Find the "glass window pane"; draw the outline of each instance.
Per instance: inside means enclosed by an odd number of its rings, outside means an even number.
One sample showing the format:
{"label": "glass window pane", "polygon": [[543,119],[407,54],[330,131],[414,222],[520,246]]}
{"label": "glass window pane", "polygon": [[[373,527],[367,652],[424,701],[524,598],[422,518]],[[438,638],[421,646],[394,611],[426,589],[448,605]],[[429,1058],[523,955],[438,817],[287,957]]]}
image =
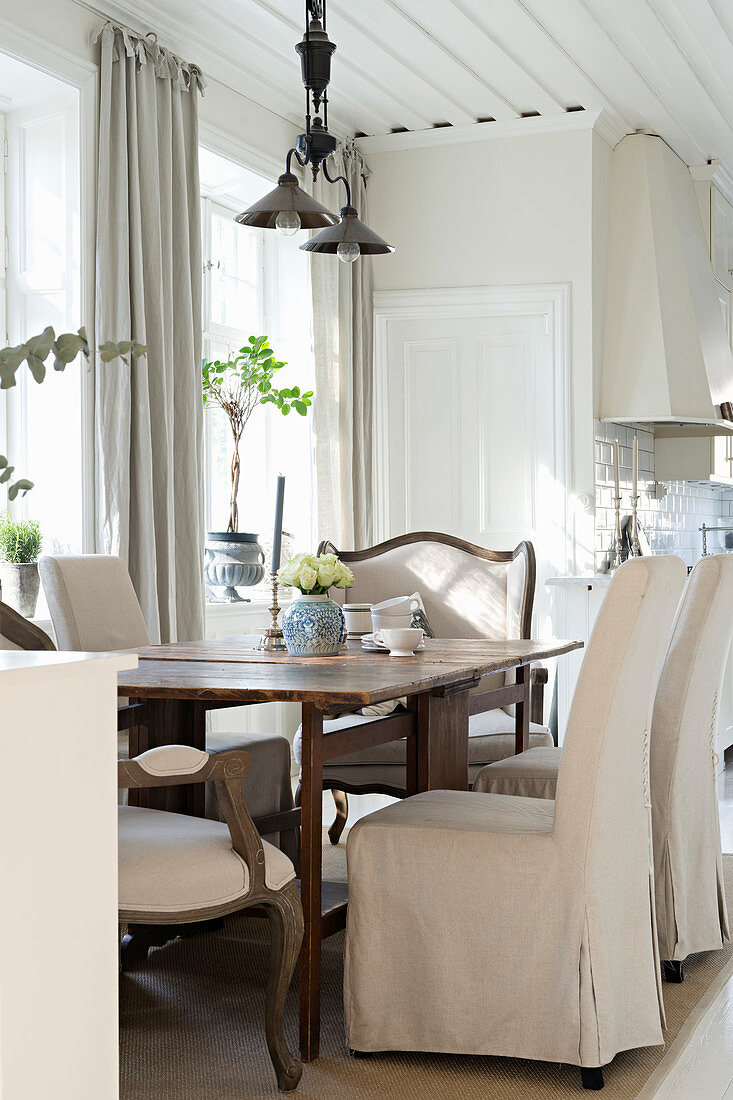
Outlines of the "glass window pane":
{"label": "glass window pane", "polygon": [[211,219],[211,258],[212,263],[211,312],[211,323],[236,329],[251,331],[260,314],[260,242],[256,231],[238,225],[231,215],[224,216],[214,212]]}

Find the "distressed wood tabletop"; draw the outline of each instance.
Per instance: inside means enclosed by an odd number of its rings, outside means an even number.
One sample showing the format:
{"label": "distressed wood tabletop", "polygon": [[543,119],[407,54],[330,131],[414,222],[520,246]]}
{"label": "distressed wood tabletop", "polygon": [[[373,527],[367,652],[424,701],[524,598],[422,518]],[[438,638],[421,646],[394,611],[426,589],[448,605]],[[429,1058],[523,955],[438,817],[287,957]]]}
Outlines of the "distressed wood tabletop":
{"label": "distressed wood tabletop", "polygon": [[263,653],[253,649],[251,639],[237,637],[139,648],[139,668],[119,675],[119,695],[140,698],[175,698],[241,702],[286,701],[309,702],[319,705],[365,705],[473,680],[482,676],[555,657],[582,647],[581,641],[549,640],[490,641],[481,639],[427,639],[425,650],[407,658],[391,657],[388,653],[363,650],[359,642],[350,642],[348,650],[338,656],[319,658]]}

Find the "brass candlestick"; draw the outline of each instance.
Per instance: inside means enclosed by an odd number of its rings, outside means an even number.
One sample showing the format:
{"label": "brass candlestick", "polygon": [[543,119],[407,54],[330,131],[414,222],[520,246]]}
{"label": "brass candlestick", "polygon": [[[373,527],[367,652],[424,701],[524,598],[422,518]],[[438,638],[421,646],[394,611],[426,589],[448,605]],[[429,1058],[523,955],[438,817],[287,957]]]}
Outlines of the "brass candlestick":
{"label": "brass candlestick", "polygon": [[632,508],[632,531],[630,551],[631,556],[641,556],[639,537],[638,520],[638,506],[640,495],[639,494],[631,496]]}
{"label": "brass candlestick", "polygon": [[256,649],[267,652],[281,652],[287,649],[281,629],[278,622],[280,607],[278,601],[278,581],[277,572],[273,571],[270,575],[272,587],[272,603],[269,609],[272,618],[272,622],[261,637]]}
{"label": "brass candlestick", "polygon": [[611,571],[617,569],[622,563],[621,555],[622,547],[622,541],[620,519],[620,515],[621,495],[613,497],[615,513],[615,555],[610,567]]}

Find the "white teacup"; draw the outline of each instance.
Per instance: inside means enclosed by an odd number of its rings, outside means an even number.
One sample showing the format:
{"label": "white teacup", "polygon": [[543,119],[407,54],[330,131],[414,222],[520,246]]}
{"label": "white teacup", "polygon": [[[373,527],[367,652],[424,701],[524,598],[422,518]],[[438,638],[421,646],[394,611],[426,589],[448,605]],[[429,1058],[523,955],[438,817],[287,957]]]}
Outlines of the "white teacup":
{"label": "white teacup", "polygon": [[412,656],[423,639],[423,632],[421,628],[392,628],[380,630],[374,634],[374,641],[385,646],[392,656],[399,657]]}
{"label": "white teacup", "polygon": [[414,596],[399,596],[372,605],[372,613],[376,613],[379,617],[385,617],[402,616],[407,615],[411,617],[412,612],[418,609],[420,605],[419,600]]}
{"label": "white teacup", "polygon": [[387,629],[406,629],[412,627],[412,616],[409,612],[401,614],[389,615],[385,615],[372,611],[371,616],[372,629],[374,632]]}

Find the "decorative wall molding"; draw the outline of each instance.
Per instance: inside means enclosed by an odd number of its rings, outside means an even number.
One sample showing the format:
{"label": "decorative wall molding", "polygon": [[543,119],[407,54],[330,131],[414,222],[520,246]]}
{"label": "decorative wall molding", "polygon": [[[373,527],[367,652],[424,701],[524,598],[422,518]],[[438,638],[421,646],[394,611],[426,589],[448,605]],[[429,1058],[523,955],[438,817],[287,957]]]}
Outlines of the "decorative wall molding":
{"label": "decorative wall molding", "polygon": [[442,126],[429,129],[358,138],[355,144],[365,155],[388,152],[428,148],[449,145],[473,143],[501,139],[532,136],[540,134],[594,130],[613,147],[628,131],[617,117],[606,109],[592,111],[573,111],[554,117],[535,116],[499,122],[483,122],[462,126]]}

